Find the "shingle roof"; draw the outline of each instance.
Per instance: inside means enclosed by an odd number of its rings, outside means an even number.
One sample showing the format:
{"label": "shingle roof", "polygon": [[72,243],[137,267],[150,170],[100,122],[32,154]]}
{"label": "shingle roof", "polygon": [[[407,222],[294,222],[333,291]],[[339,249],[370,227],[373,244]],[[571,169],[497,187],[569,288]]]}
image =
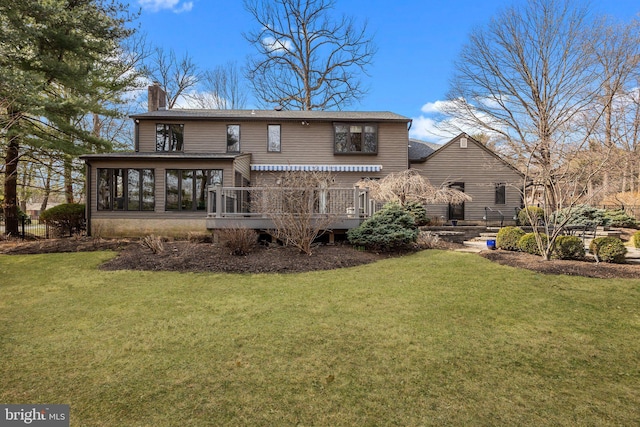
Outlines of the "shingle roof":
{"label": "shingle roof", "polygon": [[297,110],[293,111],[285,110],[280,111],[272,110],[231,110],[209,109],[170,109],[168,110],[161,110],[131,115],[130,117],[136,119],[181,119],[204,120],[279,120],[283,121],[290,120],[307,120],[312,121],[316,120],[345,121],[349,120],[372,121],[387,121],[404,122],[409,123],[411,119],[388,111],[370,112],[338,111],[303,111]]}
{"label": "shingle roof", "polygon": [[421,162],[423,161],[436,150],[442,146],[440,145],[419,140],[415,139],[410,139],[408,153],[409,151],[409,162]]}

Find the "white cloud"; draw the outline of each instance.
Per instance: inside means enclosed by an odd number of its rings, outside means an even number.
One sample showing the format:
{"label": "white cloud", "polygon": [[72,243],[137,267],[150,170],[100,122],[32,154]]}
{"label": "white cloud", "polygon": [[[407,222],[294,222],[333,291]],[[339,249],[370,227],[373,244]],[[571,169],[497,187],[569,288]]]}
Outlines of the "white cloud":
{"label": "white cloud", "polygon": [[266,50],[270,52],[275,52],[288,50],[289,51],[293,50],[293,44],[290,40],[286,39],[276,40],[274,37],[268,36],[262,39],[262,43]]}
{"label": "white cloud", "polygon": [[170,10],[176,13],[187,12],[192,10],[193,6],[193,1],[169,0],[138,0],[141,7],[152,12],[157,12],[161,10]]}
{"label": "white cloud", "polygon": [[438,100],[434,102],[429,102],[423,105],[421,109],[421,112],[429,114],[432,113],[440,113],[440,114],[444,111],[444,107],[450,104],[450,101],[444,101]]}
{"label": "white cloud", "polygon": [[[448,108],[453,107],[451,101],[441,100],[436,100],[438,101],[425,103],[421,108],[422,115],[413,118],[413,123],[410,132],[410,137],[438,143],[445,143],[462,132],[472,135],[477,134],[492,134],[488,130],[479,126],[474,126],[452,117],[445,112]],[[476,114],[488,123],[493,120],[486,114],[476,111]],[[488,99],[485,104],[489,102]]]}
{"label": "white cloud", "polygon": [[445,143],[452,139],[455,135],[438,128],[439,121],[435,119],[421,115],[412,119],[413,120],[410,131],[410,137],[421,140],[441,144]]}

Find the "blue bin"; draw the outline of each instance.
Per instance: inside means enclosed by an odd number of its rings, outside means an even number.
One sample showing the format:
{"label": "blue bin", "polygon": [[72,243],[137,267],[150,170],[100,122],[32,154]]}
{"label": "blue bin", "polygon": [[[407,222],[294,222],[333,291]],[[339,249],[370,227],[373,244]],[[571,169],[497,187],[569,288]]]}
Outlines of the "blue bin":
{"label": "blue bin", "polygon": [[487,248],[491,250],[495,250],[496,248],[496,240],[487,240]]}

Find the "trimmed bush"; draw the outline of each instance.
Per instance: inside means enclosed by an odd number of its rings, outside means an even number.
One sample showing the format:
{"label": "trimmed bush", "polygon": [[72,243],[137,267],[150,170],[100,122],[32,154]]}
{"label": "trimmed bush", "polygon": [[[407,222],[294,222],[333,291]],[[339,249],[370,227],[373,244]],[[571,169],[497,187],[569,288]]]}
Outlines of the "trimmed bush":
{"label": "trimmed bush", "polygon": [[627,251],[622,240],[616,237],[600,237],[592,240],[589,249],[591,253],[595,256],[598,261],[613,263],[625,263],[625,255]]}
{"label": "trimmed bush", "polygon": [[528,206],[518,212],[518,224],[525,226],[531,226],[532,222],[529,218],[533,219],[533,224],[537,225],[539,221],[544,219],[544,211],[542,208],[535,206]]}
{"label": "trimmed bush", "polygon": [[555,241],[555,245],[553,253],[554,258],[566,260],[579,260],[584,258],[585,254],[585,248],[582,239],[576,236],[558,236]]}
{"label": "trimmed bush", "polygon": [[[535,233],[528,233],[521,237],[518,244],[520,251],[528,253],[534,255],[541,255],[542,252],[537,243]],[[542,244],[546,246],[548,243],[548,239],[547,235],[543,233],[539,233],[540,237],[542,240]]]}
{"label": "trimmed bush", "polygon": [[512,251],[518,251],[519,247],[518,245],[520,240],[526,233],[519,227],[508,226],[500,229],[498,233],[496,239],[496,246],[501,249]]}
{"label": "trimmed bush", "polygon": [[70,204],[62,204],[43,211],[40,215],[40,220],[44,221],[46,224],[55,228],[59,231],[60,235],[67,235],[72,236],[74,232],[78,233],[85,229],[85,204],[80,204],[72,203]]}
{"label": "trimmed bush", "polygon": [[633,238],[633,243],[635,248],[640,248],[640,231],[638,231],[634,233]]}
{"label": "trimmed bush", "polygon": [[430,219],[427,215],[427,211],[423,205],[417,202],[410,202],[405,205],[404,208],[406,211],[414,217],[414,221],[416,226],[421,226],[426,225],[430,223]]}
{"label": "trimmed bush", "polygon": [[416,241],[419,232],[415,224],[413,216],[406,211],[399,205],[391,203],[384,206],[381,210],[377,212],[370,218],[364,221],[359,227],[349,230],[347,236],[350,243],[356,246],[363,246],[368,249],[384,251],[389,251],[405,247]]}
{"label": "trimmed bush", "polygon": [[609,225],[616,227],[635,228],[638,226],[637,222],[635,218],[629,215],[623,210],[619,209],[620,210],[606,210],[604,213],[604,217],[609,221]]}

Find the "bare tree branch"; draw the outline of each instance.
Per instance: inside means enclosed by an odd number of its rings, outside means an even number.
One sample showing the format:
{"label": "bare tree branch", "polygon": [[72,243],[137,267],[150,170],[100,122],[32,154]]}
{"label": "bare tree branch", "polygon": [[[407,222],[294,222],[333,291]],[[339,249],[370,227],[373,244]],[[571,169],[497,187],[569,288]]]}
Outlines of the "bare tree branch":
{"label": "bare tree branch", "polygon": [[371,63],[376,50],[371,37],[367,33],[367,25],[357,26],[353,18],[345,17],[335,20],[329,15],[335,3],[331,0],[245,0],[245,6],[256,22],[258,29],[246,34],[245,38],[256,48],[257,54],[248,62],[247,77],[252,83],[254,91],[264,105],[279,104],[288,109],[313,110],[340,109],[357,101],[367,93],[360,79]]}

